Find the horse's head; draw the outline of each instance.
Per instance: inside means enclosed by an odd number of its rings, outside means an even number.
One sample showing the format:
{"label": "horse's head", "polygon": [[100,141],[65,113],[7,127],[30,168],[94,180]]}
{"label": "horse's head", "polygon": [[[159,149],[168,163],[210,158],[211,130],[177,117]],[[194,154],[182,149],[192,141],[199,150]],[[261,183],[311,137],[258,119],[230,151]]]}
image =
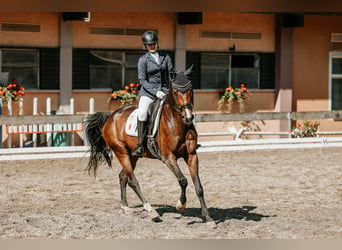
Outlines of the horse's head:
{"label": "horse's head", "polygon": [[189,78],[192,71],[192,66],[185,71],[181,71],[170,73],[170,80],[171,84],[170,93],[172,96],[175,105],[181,114],[183,121],[187,124],[191,124],[194,118],[193,113],[193,93],[192,84],[190,78]]}

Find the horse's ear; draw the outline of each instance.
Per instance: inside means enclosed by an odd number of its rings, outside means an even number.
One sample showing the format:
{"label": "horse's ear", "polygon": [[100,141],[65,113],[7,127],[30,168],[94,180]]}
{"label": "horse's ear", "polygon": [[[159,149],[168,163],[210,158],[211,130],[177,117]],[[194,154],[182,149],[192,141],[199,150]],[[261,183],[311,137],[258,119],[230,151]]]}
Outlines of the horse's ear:
{"label": "horse's ear", "polygon": [[187,76],[191,75],[191,74],[193,70],[193,64],[183,73]]}
{"label": "horse's ear", "polygon": [[170,72],[169,73],[170,79],[174,79],[176,76],[176,72],[172,71]]}

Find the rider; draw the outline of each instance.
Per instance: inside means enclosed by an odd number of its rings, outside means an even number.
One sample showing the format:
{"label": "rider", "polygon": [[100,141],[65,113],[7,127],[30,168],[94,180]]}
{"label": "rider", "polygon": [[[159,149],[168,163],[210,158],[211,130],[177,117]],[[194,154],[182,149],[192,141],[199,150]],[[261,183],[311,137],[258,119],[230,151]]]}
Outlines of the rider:
{"label": "rider", "polygon": [[149,105],[154,102],[157,98],[162,99],[168,94],[169,90],[168,73],[173,71],[173,65],[170,56],[164,53],[158,51],[159,47],[158,44],[159,40],[156,31],[145,31],[142,36],[142,42],[144,47],[147,52],[139,58],[138,65],[138,77],[141,87],[139,94],[140,97],[138,107],[138,143],[132,154],[133,156],[142,157],[144,152],[144,148],[143,144],[146,133],[148,114]]}

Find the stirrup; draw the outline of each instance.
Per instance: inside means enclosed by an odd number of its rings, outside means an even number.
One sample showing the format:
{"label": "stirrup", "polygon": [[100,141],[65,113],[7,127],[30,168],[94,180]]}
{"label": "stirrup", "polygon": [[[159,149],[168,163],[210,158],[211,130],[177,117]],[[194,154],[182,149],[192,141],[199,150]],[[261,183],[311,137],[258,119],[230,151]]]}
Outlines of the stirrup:
{"label": "stirrup", "polygon": [[138,144],[132,153],[132,156],[137,157],[142,157],[144,153],[144,149],[143,145],[139,144]]}

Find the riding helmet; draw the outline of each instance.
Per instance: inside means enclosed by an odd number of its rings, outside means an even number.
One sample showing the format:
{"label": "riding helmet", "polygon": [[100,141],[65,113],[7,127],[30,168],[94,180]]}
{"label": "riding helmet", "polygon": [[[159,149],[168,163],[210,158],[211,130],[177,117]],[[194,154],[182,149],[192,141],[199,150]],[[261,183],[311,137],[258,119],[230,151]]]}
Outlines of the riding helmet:
{"label": "riding helmet", "polygon": [[149,44],[154,44],[158,43],[159,40],[158,37],[157,33],[154,31],[146,31],[142,36],[142,41],[144,45]]}

